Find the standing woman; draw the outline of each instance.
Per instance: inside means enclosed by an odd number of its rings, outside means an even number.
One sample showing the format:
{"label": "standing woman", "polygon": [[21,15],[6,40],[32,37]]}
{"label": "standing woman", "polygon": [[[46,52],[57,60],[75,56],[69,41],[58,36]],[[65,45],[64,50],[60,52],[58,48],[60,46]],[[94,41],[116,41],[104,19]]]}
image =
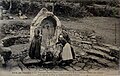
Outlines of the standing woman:
{"label": "standing woman", "polygon": [[40,31],[37,29],[34,30],[34,35],[33,40],[32,40],[30,45],[29,54],[30,58],[35,59],[41,59],[41,53],[40,55],[41,47],[42,36],[40,36]]}

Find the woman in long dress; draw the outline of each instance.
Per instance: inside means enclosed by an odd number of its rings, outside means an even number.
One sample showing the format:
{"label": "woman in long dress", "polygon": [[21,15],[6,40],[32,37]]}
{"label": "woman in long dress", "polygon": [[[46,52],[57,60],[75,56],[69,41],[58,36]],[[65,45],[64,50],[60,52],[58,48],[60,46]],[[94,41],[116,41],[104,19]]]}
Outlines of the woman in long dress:
{"label": "woman in long dress", "polygon": [[29,51],[29,54],[30,58],[35,59],[41,59],[40,50],[41,52],[41,45],[42,37],[38,34],[41,32],[37,29],[35,29],[34,34],[33,41],[32,39]]}

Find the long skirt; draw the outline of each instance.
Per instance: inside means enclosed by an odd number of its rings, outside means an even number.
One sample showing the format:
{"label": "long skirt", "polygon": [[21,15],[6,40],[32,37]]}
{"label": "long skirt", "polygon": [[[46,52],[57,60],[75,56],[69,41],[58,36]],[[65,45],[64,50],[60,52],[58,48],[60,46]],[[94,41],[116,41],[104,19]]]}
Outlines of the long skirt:
{"label": "long skirt", "polygon": [[29,53],[30,58],[35,59],[41,59],[40,50],[41,52],[41,42],[40,38],[33,38],[33,39],[30,46]]}

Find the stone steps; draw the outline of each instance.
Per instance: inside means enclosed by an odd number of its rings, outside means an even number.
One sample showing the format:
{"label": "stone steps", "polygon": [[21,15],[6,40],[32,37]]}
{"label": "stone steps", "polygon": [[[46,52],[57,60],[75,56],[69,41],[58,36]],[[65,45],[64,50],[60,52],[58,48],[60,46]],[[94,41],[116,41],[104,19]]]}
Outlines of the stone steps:
{"label": "stone steps", "polygon": [[104,66],[105,67],[114,67],[118,65],[114,62],[112,62],[103,58],[98,57],[93,55],[89,55],[87,56],[83,56],[84,59],[88,59],[93,60],[93,61],[98,63]]}
{"label": "stone steps", "polygon": [[97,46],[96,45],[91,47],[94,48],[92,49],[99,50],[106,53],[110,53],[110,50],[108,48]]}
{"label": "stone steps", "polygon": [[113,57],[108,54],[104,53],[104,52],[92,49],[88,50],[84,50],[89,54],[90,54],[103,58],[113,61],[111,60],[115,60],[115,57]]}

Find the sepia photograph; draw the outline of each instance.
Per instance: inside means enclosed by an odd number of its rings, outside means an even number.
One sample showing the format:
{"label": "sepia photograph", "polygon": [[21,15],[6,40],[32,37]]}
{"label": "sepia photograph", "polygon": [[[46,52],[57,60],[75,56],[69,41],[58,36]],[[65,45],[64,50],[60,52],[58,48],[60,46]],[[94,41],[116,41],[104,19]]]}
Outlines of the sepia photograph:
{"label": "sepia photograph", "polygon": [[120,0],[0,0],[0,76],[38,76],[119,76],[120,74],[120,36]]}

